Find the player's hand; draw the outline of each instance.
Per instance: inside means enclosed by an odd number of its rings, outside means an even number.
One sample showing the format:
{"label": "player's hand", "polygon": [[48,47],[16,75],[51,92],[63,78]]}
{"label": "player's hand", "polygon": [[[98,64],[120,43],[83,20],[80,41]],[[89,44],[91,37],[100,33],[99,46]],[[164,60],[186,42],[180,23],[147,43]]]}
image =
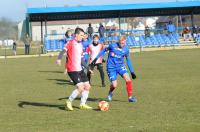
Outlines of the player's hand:
{"label": "player's hand", "polygon": [[89,71],[92,76],[94,73],[90,68]]}
{"label": "player's hand", "polygon": [[132,79],[136,79],[136,76],[134,72],[131,72]]}
{"label": "player's hand", "polygon": [[102,63],[105,63],[107,61],[104,59],[102,59]]}
{"label": "player's hand", "polygon": [[96,58],[91,62],[91,66],[94,66],[96,64],[97,58]]}
{"label": "player's hand", "polygon": [[67,69],[65,69],[64,73],[66,76],[68,72]]}
{"label": "player's hand", "polygon": [[61,60],[56,60],[56,64],[60,66],[61,66]]}

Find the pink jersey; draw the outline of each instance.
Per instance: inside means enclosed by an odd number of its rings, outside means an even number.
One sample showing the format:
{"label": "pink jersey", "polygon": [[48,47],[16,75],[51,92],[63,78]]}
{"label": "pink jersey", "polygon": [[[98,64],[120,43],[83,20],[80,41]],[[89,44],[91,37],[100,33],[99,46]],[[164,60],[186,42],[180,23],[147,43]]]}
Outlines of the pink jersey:
{"label": "pink jersey", "polygon": [[[87,50],[87,51],[90,55],[90,59],[89,63],[90,63],[96,58],[100,51],[104,49],[105,46],[103,44],[99,44],[96,46],[95,46],[92,44],[90,44]],[[102,63],[103,56],[102,58],[102,56],[100,57],[99,58],[96,62],[96,65],[98,63]]]}
{"label": "pink jersey", "polygon": [[81,61],[82,56],[83,52],[83,48],[81,43],[79,43],[75,40],[69,40],[65,46],[64,48],[67,52],[67,59],[65,67],[66,68],[68,72],[80,71],[82,70]]}

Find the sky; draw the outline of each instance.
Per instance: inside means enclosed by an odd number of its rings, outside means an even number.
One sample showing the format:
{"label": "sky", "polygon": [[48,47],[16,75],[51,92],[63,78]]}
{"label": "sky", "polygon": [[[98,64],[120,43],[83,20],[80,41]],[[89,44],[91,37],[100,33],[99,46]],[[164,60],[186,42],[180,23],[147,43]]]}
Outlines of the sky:
{"label": "sky", "polygon": [[[14,21],[22,21],[25,17],[27,8],[36,7],[44,7],[46,2],[47,7],[55,7],[67,5],[71,6],[82,5],[100,5],[121,4],[125,4],[132,3],[130,4],[137,3],[145,3],[158,2],[177,1],[175,0],[147,0],[143,1],[139,0],[0,0],[0,6],[1,4],[0,13],[0,18],[3,17],[9,18],[10,19]],[[179,1],[187,1],[185,0],[176,0]]]}

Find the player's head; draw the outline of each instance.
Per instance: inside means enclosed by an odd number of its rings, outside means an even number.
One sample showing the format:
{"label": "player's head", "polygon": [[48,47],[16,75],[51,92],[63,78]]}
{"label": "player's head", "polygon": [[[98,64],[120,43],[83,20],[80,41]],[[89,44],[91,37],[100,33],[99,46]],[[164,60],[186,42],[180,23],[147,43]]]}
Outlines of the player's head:
{"label": "player's head", "polygon": [[82,41],[83,37],[84,39],[84,34],[85,34],[83,29],[81,28],[76,28],[75,31],[75,40],[79,42]]}
{"label": "player's head", "polygon": [[124,46],[126,43],[126,36],[120,36],[119,41],[119,45],[120,47],[124,47]]}
{"label": "player's head", "polygon": [[88,38],[88,33],[85,33],[84,36],[84,38],[82,39],[87,40]]}
{"label": "player's head", "polygon": [[67,30],[65,34],[66,37],[68,38],[72,36],[72,31],[71,30]]}
{"label": "player's head", "polygon": [[96,45],[94,46],[98,45],[99,41],[99,36],[98,35],[94,35],[93,38],[93,45]]}

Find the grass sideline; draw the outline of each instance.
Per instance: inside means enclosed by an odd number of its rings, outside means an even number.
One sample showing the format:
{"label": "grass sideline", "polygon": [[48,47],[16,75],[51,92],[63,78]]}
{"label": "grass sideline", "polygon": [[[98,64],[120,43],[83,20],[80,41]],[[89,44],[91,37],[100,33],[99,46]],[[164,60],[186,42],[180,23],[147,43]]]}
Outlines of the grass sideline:
{"label": "grass sideline", "polygon": [[[0,56],[6,56],[4,55],[9,56],[14,56],[14,54],[12,48],[6,48],[8,49],[2,48],[0,48]],[[36,55],[40,54],[41,50],[37,47],[31,47],[30,50],[30,55]],[[17,48],[16,53],[17,51],[17,55],[24,55],[25,53],[25,49],[20,47],[21,48]]]}
{"label": "grass sideline", "polygon": [[[79,132],[141,132],[145,131],[152,132],[189,132],[195,132],[200,130],[200,102],[200,88],[199,90],[200,83],[199,79],[200,75],[200,62],[198,58],[200,55],[200,49],[180,50],[162,51],[135,53],[131,55],[133,63],[138,79],[133,82],[134,86],[134,93],[139,101],[135,104],[127,103],[127,96],[123,80],[119,77],[118,89],[114,93],[113,102],[110,103],[111,106],[109,112],[101,112],[97,110],[87,111],[82,111],[77,108],[79,105],[79,100],[75,100],[73,104],[76,109],[72,112],[68,112],[64,110],[64,98],[68,96],[75,87],[66,80],[70,79],[63,74],[63,67],[59,67],[55,66],[56,57],[21,58],[15,59],[0,60],[0,94],[1,92],[0,103],[1,107],[0,112],[0,131],[4,132],[9,131],[20,132],[24,131],[35,132],[54,132],[56,131]],[[107,87],[101,89],[99,79],[99,73],[95,72],[94,78],[92,81],[92,88],[88,103],[95,108],[99,100],[104,100],[107,95],[109,82],[106,75]]]}

